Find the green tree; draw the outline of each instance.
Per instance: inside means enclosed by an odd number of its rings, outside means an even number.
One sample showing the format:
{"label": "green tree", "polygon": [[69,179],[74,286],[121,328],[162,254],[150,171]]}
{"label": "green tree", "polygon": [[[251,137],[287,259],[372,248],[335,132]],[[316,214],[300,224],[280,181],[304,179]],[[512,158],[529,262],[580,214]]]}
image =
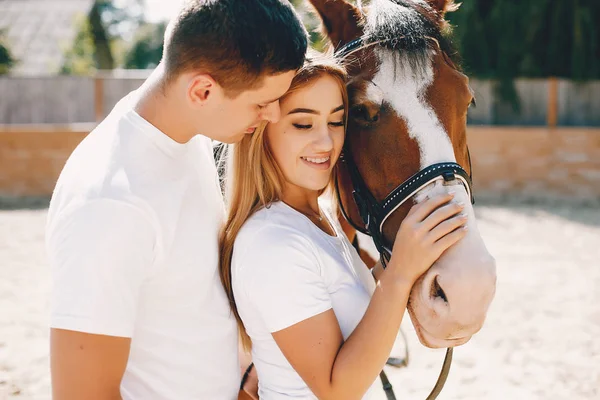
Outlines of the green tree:
{"label": "green tree", "polygon": [[7,44],[4,37],[4,32],[0,30],[0,75],[7,74],[14,65],[16,61],[13,57]]}
{"label": "green tree", "polygon": [[127,52],[124,61],[124,67],[128,69],[147,69],[156,67],[162,58],[164,37],[164,33],[166,29],[166,23],[150,24],[152,23],[144,23],[139,29],[130,48]]}
{"label": "green tree", "polygon": [[141,25],[145,24],[144,17],[144,0],[131,0],[121,1],[118,6],[111,0],[96,0],[96,6],[101,17],[103,25],[111,39],[122,38],[127,42],[131,40]]}
{"label": "green tree", "polygon": [[135,32],[143,22],[143,0],[127,0],[119,6],[115,5],[113,0],[96,0],[89,14],[85,16],[79,16],[75,22],[77,34],[71,47],[65,49],[64,60],[60,72],[64,74],[72,74],[85,75],[90,74],[99,69],[108,70],[112,69],[123,61],[127,47],[126,42],[132,38]]}
{"label": "green tree", "polygon": [[321,21],[314,10],[311,5],[309,5],[307,0],[291,0],[291,2],[300,16],[309,34],[310,43],[311,47],[322,52],[325,49],[328,42],[326,37],[321,33]]}
{"label": "green tree", "polygon": [[455,28],[455,36],[467,70],[471,75],[484,78],[511,79],[517,77],[542,77],[555,76],[583,80],[600,78],[600,25],[594,22],[600,12],[600,2],[596,0],[465,0],[458,11],[448,15]]}
{"label": "green tree", "polygon": [[72,46],[65,51],[64,55],[63,64],[60,69],[60,74],[79,75],[87,75],[91,74],[96,70],[95,51],[95,45],[89,21],[86,16],[79,16],[76,21],[77,33]]}

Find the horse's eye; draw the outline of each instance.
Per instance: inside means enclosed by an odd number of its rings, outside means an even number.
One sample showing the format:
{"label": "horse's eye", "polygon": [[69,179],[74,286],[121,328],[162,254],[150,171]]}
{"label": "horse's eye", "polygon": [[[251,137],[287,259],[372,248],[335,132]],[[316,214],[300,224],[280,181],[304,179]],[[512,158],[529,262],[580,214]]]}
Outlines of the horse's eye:
{"label": "horse's eye", "polygon": [[350,117],[353,120],[362,125],[372,125],[377,123],[380,119],[380,115],[381,107],[370,104],[357,104],[359,105],[352,106],[349,111]]}

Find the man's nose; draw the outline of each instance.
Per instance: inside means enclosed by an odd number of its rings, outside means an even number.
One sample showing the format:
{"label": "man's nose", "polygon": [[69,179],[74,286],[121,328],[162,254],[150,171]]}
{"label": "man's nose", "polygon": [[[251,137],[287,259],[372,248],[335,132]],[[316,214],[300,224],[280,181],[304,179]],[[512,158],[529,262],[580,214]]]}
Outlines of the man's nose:
{"label": "man's nose", "polygon": [[281,114],[279,101],[275,101],[267,105],[262,111],[260,115],[261,119],[262,119],[271,123],[276,123],[279,121]]}

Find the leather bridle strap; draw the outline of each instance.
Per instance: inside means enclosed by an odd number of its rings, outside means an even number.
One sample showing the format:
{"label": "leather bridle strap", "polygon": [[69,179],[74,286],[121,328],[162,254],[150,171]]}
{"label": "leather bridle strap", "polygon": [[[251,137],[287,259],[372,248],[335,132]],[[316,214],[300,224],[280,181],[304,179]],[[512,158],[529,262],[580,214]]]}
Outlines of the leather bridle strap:
{"label": "leather bridle strap", "polygon": [[381,208],[382,217],[379,229],[382,230],[384,224],[391,214],[405,202],[425,187],[434,182],[440,180],[447,182],[453,181],[457,179],[462,182],[471,201],[473,199],[471,191],[471,179],[467,172],[458,164],[453,162],[447,163],[439,163],[427,167],[411,177],[386,197]]}
{"label": "leather bridle strap", "polygon": [[[457,180],[463,184],[472,202],[473,198],[471,187],[472,183],[470,176],[459,164],[452,162],[434,164],[425,168],[412,176],[396,188],[380,203],[367,187],[356,165],[348,155],[348,149],[345,148],[340,160],[346,167],[351,179],[353,188],[353,199],[358,209],[361,218],[365,225],[363,229],[358,230],[371,236],[377,249],[381,256],[384,269],[391,254],[391,249],[386,246],[383,234],[383,227],[388,218],[402,205],[420,191],[429,185],[437,181],[449,182]],[[345,218],[356,228],[355,224],[351,221],[342,204],[341,208]],[[339,186],[337,191],[339,197]]]}

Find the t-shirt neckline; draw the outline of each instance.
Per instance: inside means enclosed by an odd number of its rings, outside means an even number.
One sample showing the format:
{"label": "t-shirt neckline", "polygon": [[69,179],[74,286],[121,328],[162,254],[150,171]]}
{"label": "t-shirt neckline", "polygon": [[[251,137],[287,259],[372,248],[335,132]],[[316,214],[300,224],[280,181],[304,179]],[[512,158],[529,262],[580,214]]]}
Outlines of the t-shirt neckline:
{"label": "t-shirt neckline", "polygon": [[283,201],[280,200],[276,203],[281,203],[285,208],[300,216],[310,223],[311,227],[312,226],[323,235],[328,238],[332,240],[338,241],[340,238],[340,234],[337,229],[337,227],[331,221],[327,212],[323,211],[324,216],[331,227],[335,233],[335,236],[330,235],[317,226],[313,221],[304,214],[295,209]]}

